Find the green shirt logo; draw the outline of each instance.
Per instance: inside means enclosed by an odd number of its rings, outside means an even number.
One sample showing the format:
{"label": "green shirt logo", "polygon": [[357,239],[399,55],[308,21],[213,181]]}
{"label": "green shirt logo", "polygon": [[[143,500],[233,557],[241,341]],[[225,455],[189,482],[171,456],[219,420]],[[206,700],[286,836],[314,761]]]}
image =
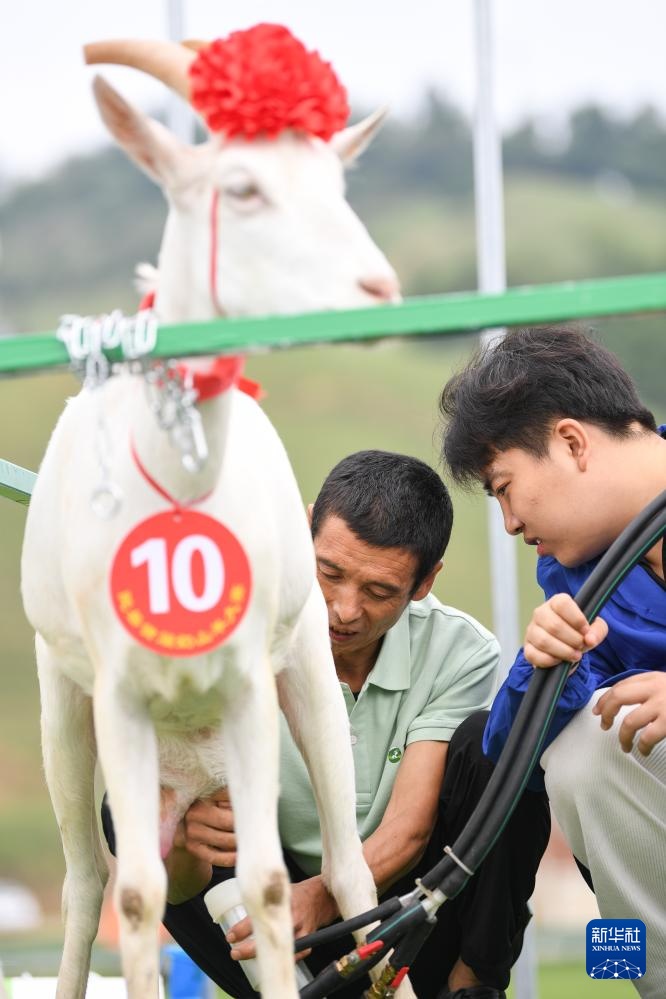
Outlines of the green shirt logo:
{"label": "green shirt logo", "polygon": [[388,762],[393,763],[398,763],[402,756],[402,750],[398,747],[394,747],[389,750],[387,757]]}

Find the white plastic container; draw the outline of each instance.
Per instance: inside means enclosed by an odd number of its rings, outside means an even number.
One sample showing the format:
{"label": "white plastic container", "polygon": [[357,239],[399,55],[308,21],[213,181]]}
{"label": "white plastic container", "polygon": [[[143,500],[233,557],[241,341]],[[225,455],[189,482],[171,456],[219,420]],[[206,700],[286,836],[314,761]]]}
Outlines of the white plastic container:
{"label": "white plastic container", "polygon": [[[226,935],[232,927],[247,916],[247,912],[242,903],[239,887],[236,878],[231,878],[211,888],[204,896],[204,900],[213,921],[219,924]],[[259,979],[258,962],[253,957],[239,962],[252,988],[259,992]],[[301,961],[295,965],[296,983],[299,990],[313,980],[313,976],[305,962]]]}

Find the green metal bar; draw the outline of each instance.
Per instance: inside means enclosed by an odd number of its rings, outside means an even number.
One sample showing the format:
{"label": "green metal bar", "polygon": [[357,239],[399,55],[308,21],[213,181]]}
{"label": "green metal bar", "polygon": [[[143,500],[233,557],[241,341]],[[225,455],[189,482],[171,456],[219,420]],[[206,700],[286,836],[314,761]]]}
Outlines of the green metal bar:
{"label": "green metal bar", "polygon": [[[566,319],[666,310],[666,273],[639,276],[514,288],[502,294],[461,294],[411,299],[400,305],[336,312],[316,313],[293,316],[224,320],[161,327],[153,356],[164,357],[215,353],[236,350],[245,352],[309,344],[383,338],[392,336],[437,335],[496,327],[554,322]],[[0,340],[0,373],[21,373],[68,364],[67,352],[54,333],[22,336]],[[27,505],[36,479],[35,473],[0,459],[0,495]]]}
{"label": "green metal bar", "polygon": [[[500,294],[457,294],[409,299],[400,305],[275,317],[226,319],[160,327],[154,357],[167,357],[236,351],[245,352],[310,344],[376,339],[397,336],[438,335],[473,331],[488,328],[553,322],[570,319],[666,310],[666,273],[514,288]],[[54,333],[47,333],[0,339],[0,373],[19,373],[67,365],[68,359],[64,345],[57,340]]]}
{"label": "green metal bar", "polygon": [[37,474],[33,472],[4,460],[0,458],[0,495],[23,505],[28,505],[37,478]]}

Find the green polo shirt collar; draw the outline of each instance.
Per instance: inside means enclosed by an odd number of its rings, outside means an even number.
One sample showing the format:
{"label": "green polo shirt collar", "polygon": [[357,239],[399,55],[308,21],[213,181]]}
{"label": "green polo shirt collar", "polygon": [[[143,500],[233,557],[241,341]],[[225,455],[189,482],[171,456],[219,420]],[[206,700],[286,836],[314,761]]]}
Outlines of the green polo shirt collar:
{"label": "green polo shirt collar", "polygon": [[391,691],[407,690],[410,686],[411,678],[410,634],[409,621],[409,604],[402,615],[384,637],[377,660],[367,679],[367,683]]}

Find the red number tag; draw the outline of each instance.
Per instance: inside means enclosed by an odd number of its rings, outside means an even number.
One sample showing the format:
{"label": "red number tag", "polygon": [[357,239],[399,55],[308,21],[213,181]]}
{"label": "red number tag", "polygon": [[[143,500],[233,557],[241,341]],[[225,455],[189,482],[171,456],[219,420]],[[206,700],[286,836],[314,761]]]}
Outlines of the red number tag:
{"label": "red number tag", "polygon": [[114,557],[110,578],[112,604],[122,624],[137,642],[158,653],[170,656],[194,656],[209,651],[224,642],[236,628],[246,612],[251,590],[251,571],[245,551],[233,533],[211,516],[190,510],[172,510],[148,518],[137,525],[123,540]]}

